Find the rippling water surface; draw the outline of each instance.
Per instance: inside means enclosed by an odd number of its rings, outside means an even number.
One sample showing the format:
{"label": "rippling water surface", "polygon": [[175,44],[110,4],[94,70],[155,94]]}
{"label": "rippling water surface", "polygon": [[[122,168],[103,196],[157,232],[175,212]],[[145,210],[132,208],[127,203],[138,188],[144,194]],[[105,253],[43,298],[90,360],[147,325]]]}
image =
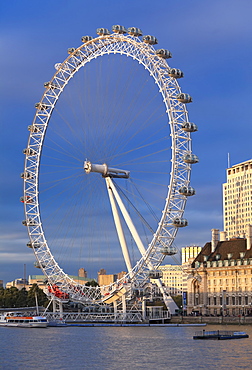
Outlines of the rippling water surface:
{"label": "rippling water surface", "polygon": [[192,340],[194,332],[203,328],[189,327],[61,327],[42,329],[8,328],[0,327],[0,368],[5,370],[20,369],[63,369],[109,369],[114,370],[153,369],[157,370],[168,369],[232,369],[252,369],[252,326],[211,326],[204,327],[205,330],[238,330],[245,331],[251,336],[247,339],[227,340],[223,341],[211,340]]}

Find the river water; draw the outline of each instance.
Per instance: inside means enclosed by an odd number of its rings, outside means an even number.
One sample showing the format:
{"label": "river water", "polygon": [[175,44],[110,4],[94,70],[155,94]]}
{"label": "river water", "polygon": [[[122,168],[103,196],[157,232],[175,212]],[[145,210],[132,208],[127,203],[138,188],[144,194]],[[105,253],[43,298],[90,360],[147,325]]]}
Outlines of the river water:
{"label": "river water", "polygon": [[[42,329],[9,328],[5,327],[0,327],[0,369],[9,370],[26,370],[30,369],[43,370],[61,369],[59,370],[100,369],[118,370],[149,369],[161,370],[166,369],[185,369],[189,370],[194,369],[252,369],[252,326],[211,326],[201,327],[190,327],[53,327]],[[247,339],[227,340],[222,341],[214,340],[192,340],[195,331],[203,329],[208,330],[226,330],[245,331],[251,336]]]}

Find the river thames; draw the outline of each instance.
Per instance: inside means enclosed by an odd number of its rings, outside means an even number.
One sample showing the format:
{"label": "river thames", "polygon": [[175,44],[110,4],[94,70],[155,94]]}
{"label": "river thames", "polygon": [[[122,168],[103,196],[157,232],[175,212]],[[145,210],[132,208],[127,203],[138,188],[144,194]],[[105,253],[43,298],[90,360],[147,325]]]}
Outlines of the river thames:
{"label": "river thames", "polygon": [[[51,327],[44,329],[9,328],[5,327],[0,327],[0,368],[5,370],[50,369],[58,369],[63,370],[68,369],[109,369],[113,370],[150,369],[162,370],[167,369],[240,369],[252,369],[252,326],[234,326],[212,325],[201,328],[197,327]],[[226,340],[222,341],[214,340],[192,340],[195,331],[203,329],[208,330],[226,330],[245,331],[250,335],[249,339]]]}

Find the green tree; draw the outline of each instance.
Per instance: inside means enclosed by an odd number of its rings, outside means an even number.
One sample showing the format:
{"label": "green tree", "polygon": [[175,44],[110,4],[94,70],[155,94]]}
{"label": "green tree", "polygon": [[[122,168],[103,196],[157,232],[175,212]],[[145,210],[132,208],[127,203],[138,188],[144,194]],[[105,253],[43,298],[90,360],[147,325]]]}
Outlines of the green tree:
{"label": "green tree", "polygon": [[22,288],[22,289],[18,291],[17,296],[16,303],[16,307],[23,307],[27,306],[27,299],[28,293],[26,289],[24,288]]}
{"label": "green tree", "polygon": [[40,306],[44,306],[46,305],[48,300],[47,296],[43,291],[43,290],[39,288],[37,284],[33,284],[29,291],[28,290],[27,301],[27,305],[30,306],[35,306],[36,304],[36,300],[35,296],[37,295],[37,299],[39,307]]}
{"label": "green tree", "polygon": [[87,286],[95,287],[98,286],[98,283],[94,280],[92,280],[88,282],[84,285]]}
{"label": "green tree", "polygon": [[31,306],[35,306],[36,302],[35,295],[37,295],[38,305],[46,307],[48,303],[48,299],[46,295],[43,290],[39,288],[37,284],[33,284],[33,285],[28,292],[24,287],[20,291],[16,287],[6,288],[0,288],[0,307],[5,308],[15,308]]}
{"label": "green tree", "polygon": [[182,295],[178,295],[176,296],[172,296],[172,297],[174,301],[177,305],[179,308],[180,310],[182,306]]}

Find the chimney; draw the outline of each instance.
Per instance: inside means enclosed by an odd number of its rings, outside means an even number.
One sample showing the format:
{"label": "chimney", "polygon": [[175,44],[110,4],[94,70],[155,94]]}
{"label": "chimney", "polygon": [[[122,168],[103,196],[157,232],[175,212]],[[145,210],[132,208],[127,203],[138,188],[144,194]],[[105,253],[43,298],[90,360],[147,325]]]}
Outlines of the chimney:
{"label": "chimney", "polygon": [[219,239],[219,229],[212,229],[211,232],[212,230],[212,234],[211,249],[211,253],[213,253],[218,243]]}
{"label": "chimney", "polygon": [[226,241],[227,239],[227,232],[225,231],[221,231],[220,234],[220,241]]}
{"label": "chimney", "polygon": [[248,225],[250,224],[246,225],[246,234],[247,246],[247,250],[251,249],[252,245],[252,225]]}

